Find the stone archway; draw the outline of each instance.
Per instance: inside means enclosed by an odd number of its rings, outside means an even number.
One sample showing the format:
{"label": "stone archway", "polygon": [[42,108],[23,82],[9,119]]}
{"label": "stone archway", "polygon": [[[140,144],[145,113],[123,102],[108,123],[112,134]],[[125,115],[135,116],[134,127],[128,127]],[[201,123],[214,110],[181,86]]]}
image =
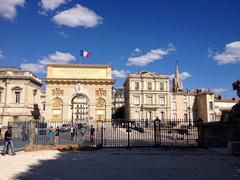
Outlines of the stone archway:
{"label": "stone archway", "polygon": [[84,123],[89,124],[89,115],[90,113],[89,100],[87,96],[83,94],[79,94],[73,97],[71,102],[72,106],[72,122],[75,123]]}

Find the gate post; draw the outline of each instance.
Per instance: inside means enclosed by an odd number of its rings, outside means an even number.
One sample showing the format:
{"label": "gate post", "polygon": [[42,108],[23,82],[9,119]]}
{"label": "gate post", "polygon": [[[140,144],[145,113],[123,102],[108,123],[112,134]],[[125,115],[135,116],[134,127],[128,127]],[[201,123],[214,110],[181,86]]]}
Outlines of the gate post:
{"label": "gate post", "polygon": [[[157,136],[158,135],[162,136],[161,135],[160,128],[160,119],[159,121],[158,116],[154,121],[154,146],[157,147],[158,147]],[[157,129],[159,132],[157,135]],[[157,128],[158,126],[158,129]]]}
{"label": "gate post", "polygon": [[130,122],[129,121],[127,126],[128,138],[128,147],[130,147],[130,133],[129,135],[130,131],[130,127],[129,126]]}
{"label": "gate post", "polygon": [[197,128],[198,126],[198,146],[200,147],[204,147],[204,128],[203,121],[200,117],[198,120]]}

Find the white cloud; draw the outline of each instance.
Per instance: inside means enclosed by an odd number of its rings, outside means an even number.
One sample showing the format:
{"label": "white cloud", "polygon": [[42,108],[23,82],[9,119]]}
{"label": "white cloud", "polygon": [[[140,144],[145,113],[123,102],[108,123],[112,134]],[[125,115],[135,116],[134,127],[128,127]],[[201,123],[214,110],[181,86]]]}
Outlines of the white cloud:
{"label": "white cloud", "polygon": [[58,25],[63,25],[71,27],[76,27],[81,26],[87,28],[89,28],[97,26],[97,25],[102,23],[103,18],[100,16],[99,16],[92,10],[80,5],[81,4],[77,4],[76,6],[70,9],[60,12],[53,17],[53,21]]}
{"label": "white cloud", "polygon": [[176,51],[176,49],[174,45],[173,44],[169,44],[167,49],[160,48],[152,50],[147,53],[146,54],[134,57],[130,57],[129,56],[127,65],[130,66],[145,66],[150,63],[163,58],[165,56],[169,54],[169,52],[174,51]]}
{"label": "white cloud", "polygon": [[136,53],[140,53],[141,52],[140,48],[135,48],[134,51]]}
{"label": "white cloud", "polygon": [[42,64],[46,65],[47,64],[66,64],[70,62],[71,61],[76,59],[72,54],[63,52],[56,51],[54,54],[49,54],[48,57],[45,57],[39,60],[39,63]]}
{"label": "white cloud", "polygon": [[65,39],[69,37],[68,34],[62,31],[58,32],[58,33],[61,37],[65,38]]}
{"label": "white cloud", "polygon": [[19,6],[23,7],[25,2],[25,0],[0,0],[0,16],[8,20],[12,20],[17,14],[17,9],[16,11],[17,6]]}
{"label": "white cloud", "polygon": [[139,48],[135,48],[131,54],[131,56],[137,56],[141,54],[141,49]]}
{"label": "white cloud", "polygon": [[[190,77],[193,77],[187,72],[183,72],[179,74],[181,79],[184,80],[185,80]],[[172,80],[173,78],[174,80],[175,74],[172,74],[170,76],[169,74],[169,78]]]}
{"label": "white cloud", "polygon": [[236,41],[225,45],[224,51],[220,53],[218,52],[214,53],[210,48],[208,51],[208,56],[213,58],[219,65],[230,64],[239,63],[240,61],[240,41]]}
{"label": "white cloud", "polygon": [[112,73],[113,76],[117,78],[126,78],[127,76],[130,72],[129,71],[121,70],[113,70]]}
{"label": "white cloud", "polygon": [[69,53],[56,51],[57,52],[48,55],[48,57],[45,57],[41,59],[37,62],[40,62],[35,64],[31,63],[27,64],[24,63],[20,65],[21,69],[29,71],[36,73],[43,72],[41,73],[45,73],[45,65],[50,64],[66,64],[76,59],[73,55]]}
{"label": "white cloud", "polygon": [[43,10],[46,11],[52,11],[59,7],[59,6],[68,2],[70,0],[41,0],[41,3],[40,4]]}
{"label": "white cloud", "polygon": [[21,64],[20,67],[22,70],[30,71],[34,73],[44,72],[44,65],[37,64],[33,64],[32,63],[28,64]]}
{"label": "white cloud", "polygon": [[3,54],[3,52],[4,51],[0,50],[0,59],[4,59],[5,58]]}

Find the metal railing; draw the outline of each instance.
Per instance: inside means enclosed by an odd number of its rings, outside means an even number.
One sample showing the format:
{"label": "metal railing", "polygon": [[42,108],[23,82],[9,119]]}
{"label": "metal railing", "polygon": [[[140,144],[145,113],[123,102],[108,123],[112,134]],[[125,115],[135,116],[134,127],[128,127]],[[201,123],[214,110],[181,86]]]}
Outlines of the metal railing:
{"label": "metal railing", "polygon": [[[198,124],[192,120],[177,119],[153,120],[146,119],[136,120],[115,119],[110,121],[97,121],[94,125],[94,133],[91,135],[91,128],[89,125],[82,123],[77,123],[71,124],[71,121],[59,122],[60,123],[48,122],[42,122],[36,123],[36,127],[34,130],[34,144],[44,145],[71,144],[80,144],[93,147],[99,146],[100,147],[160,147],[164,146],[179,147],[195,147],[199,146],[199,133],[200,135]],[[16,124],[12,124],[10,123],[13,128],[13,133],[14,137],[13,142],[19,147],[23,147],[29,143],[29,131],[30,131],[28,123]]]}

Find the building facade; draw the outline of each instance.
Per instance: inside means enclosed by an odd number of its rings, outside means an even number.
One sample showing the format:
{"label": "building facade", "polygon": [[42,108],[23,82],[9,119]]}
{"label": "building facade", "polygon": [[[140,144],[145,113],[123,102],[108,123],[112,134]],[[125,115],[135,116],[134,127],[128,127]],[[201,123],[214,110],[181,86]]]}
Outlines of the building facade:
{"label": "building facade", "polygon": [[53,122],[61,122],[68,121],[73,123],[78,122],[83,122],[89,125],[94,124],[98,120],[111,120],[112,109],[112,86],[115,81],[112,77],[112,67],[108,65],[75,65],[71,64],[65,65],[57,64],[47,65],[47,76],[45,80],[46,84],[46,103],[45,120],[49,120]]}
{"label": "building facade", "polygon": [[158,117],[161,119],[166,118],[170,118],[170,97],[169,80],[169,76],[163,75],[157,73],[146,71],[141,71],[136,73],[135,73],[128,76],[124,83],[125,95],[125,118],[130,120],[143,119],[152,120]]}
{"label": "building facade", "polygon": [[113,115],[116,111],[118,109],[123,107],[125,103],[124,96],[124,88],[117,88],[113,87],[112,90],[112,113]]}
{"label": "building facade", "polygon": [[135,73],[129,75],[125,81],[124,85],[125,91],[125,117],[130,120],[141,119],[146,119],[151,121],[157,118],[167,120],[172,120],[181,119],[187,122],[192,124],[200,118],[205,122],[211,122],[220,120],[222,110],[231,109],[232,106],[237,103],[237,100],[231,100],[222,99],[220,100],[215,98],[214,92],[211,90],[206,90],[198,89],[191,92],[188,88],[185,92],[183,89],[183,84],[179,72],[178,65],[176,65],[175,77],[172,80],[172,86],[171,91],[169,81],[170,81],[169,76],[147,71],[142,71]]}
{"label": "building facade", "polygon": [[41,79],[36,76],[30,72],[21,70],[17,68],[5,68],[1,67],[0,70],[0,124],[3,124],[5,126],[10,122],[17,122],[28,121],[32,119],[32,115],[31,113],[34,104],[38,104],[40,107],[39,101],[40,103],[41,89]]}

